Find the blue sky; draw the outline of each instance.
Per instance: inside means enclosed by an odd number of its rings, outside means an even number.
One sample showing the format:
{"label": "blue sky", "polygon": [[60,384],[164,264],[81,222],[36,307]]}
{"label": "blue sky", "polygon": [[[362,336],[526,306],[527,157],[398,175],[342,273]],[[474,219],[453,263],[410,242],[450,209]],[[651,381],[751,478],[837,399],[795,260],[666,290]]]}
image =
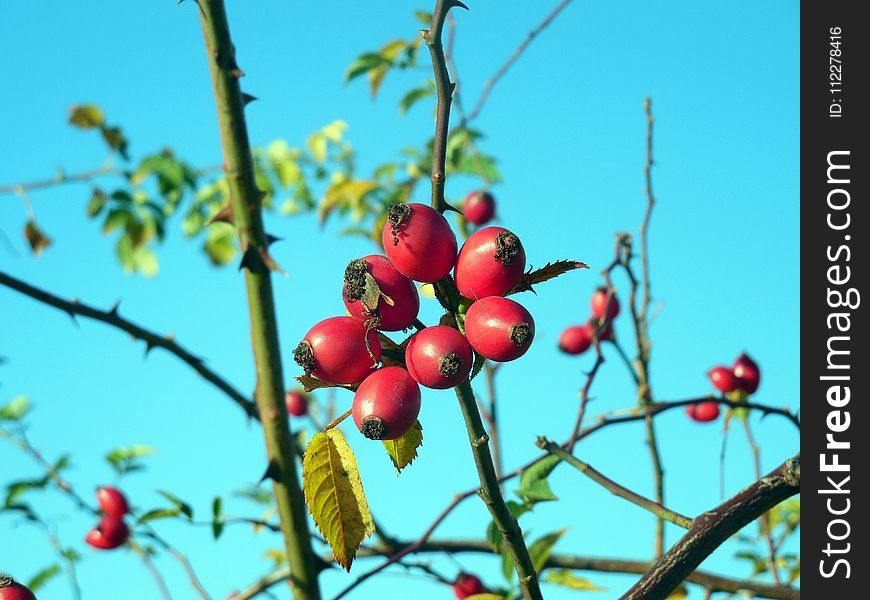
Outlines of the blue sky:
{"label": "blue sky", "polygon": [[[555,342],[562,327],[585,319],[598,272],[611,258],[614,231],[637,230],[643,210],[644,98],[651,95],[656,118],[654,183],[657,197],[650,242],[657,315],[653,325],[653,385],[659,399],[683,399],[709,391],[704,371],[747,350],[760,362],[764,377],[757,401],[791,408],[799,405],[798,2],[790,1],[716,3],[577,0],[535,43],[495,89],[477,124],[487,135],[480,148],[497,156],[504,181],[495,188],[502,223],[520,235],[532,265],[570,256],[590,264],[591,271],[568,274],[521,300],[537,319],[537,339],[525,358],[503,368],[498,380],[506,465],[519,465],[533,455],[535,435],[564,439],[574,419],[579,388],[593,358],[558,355]],[[113,477],[101,456],[114,446],[145,442],[158,448],[146,471],[123,482],[134,504],[143,509],[164,505],[154,489],[166,489],[189,501],[205,520],[212,500],[257,480],[264,467],[259,428],[246,425],[234,406],[169,355],[157,351],[143,361],[143,348],[115,330],[84,320],[78,328],[63,314],[0,288],[0,404],[24,393],[34,402],[30,438],[50,458],[72,450],[75,468],[68,476],[84,494]],[[70,105],[94,101],[127,133],[134,157],[168,146],[194,165],[213,165],[221,159],[213,102],[194,3],[159,2],[114,4],[83,0],[73,3],[3,3],[0,7],[0,61],[7,91],[0,99],[0,185],[100,166],[106,154],[99,138],[65,125]],[[410,38],[419,26],[411,13],[424,3],[230,1],[229,13],[245,90],[261,98],[247,110],[252,143],[262,147],[278,137],[299,145],[310,132],[337,118],[346,120],[363,172],[431,135],[431,104],[422,103],[401,119],[397,99],[429,76],[422,70],[389,77],[376,103],[361,80],[345,87],[341,74],[357,55],[395,38]],[[28,216],[18,197],[0,196],[0,225],[16,252],[0,245],[0,268],[48,290],[106,307],[121,298],[123,315],[159,331],[171,333],[244,391],[254,385],[242,279],[233,268],[212,269],[194,242],[183,241],[176,223],[161,253],[161,274],[154,279],[125,275],[113,256],[114,241],[84,216],[89,185],[70,185],[30,194],[35,212],[55,244],[38,260],[29,256],[20,233]],[[398,479],[379,447],[349,431],[372,510],[392,533],[416,537],[452,498],[477,481],[453,394],[426,390],[421,418],[427,434],[419,459]],[[268,229],[290,241],[275,246],[275,256],[290,274],[275,283],[287,376],[297,373],[289,352],[315,321],[341,313],[340,277],[348,260],[374,251],[366,240],[337,238],[338,223],[320,230],[313,217],[268,217]],[[568,526],[557,552],[647,559],[652,549],[653,519],[564,467],[551,478],[561,502],[541,506],[521,522],[532,538]],[[554,3],[476,2],[458,17],[456,56],[466,104]],[[691,515],[719,502],[719,424],[701,427],[674,411],[659,420],[670,507]],[[277,538],[233,527],[215,544],[208,529],[165,523],[158,530],[190,555],[208,590],[218,599],[269,570],[264,551],[280,545]],[[155,598],[156,590],[143,566],[128,552],[96,554],[80,542],[90,522],[54,491],[35,502],[66,542],[84,552],[78,575],[87,599]],[[581,443],[576,454],[618,481],[649,494],[651,481],[641,427],[622,425]],[[54,559],[41,531],[0,514],[0,567],[25,579]],[[631,405],[634,397],[623,367],[612,353],[594,388],[593,414]],[[799,437],[783,419],[753,419],[766,470],[796,452]],[[451,597],[445,587],[397,574],[369,581],[354,597],[375,598],[399,590],[423,599]],[[466,502],[438,531],[438,536],[482,536],[489,518],[481,502]],[[726,473],[727,491],[734,492],[752,478],[751,458],[743,438],[732,431]],[[0,482],[38,475],[33,463],[8,444],[0,444]],[[703,566],[717,572],[746,576],[749,566],[729,559],[739,547],[730,541]],[[178,598],[194,598],[183,573],[169,558],[157,561]],[[501,583],[498,559],[459,556],[489,584]],[[629,587],[631,578],[590,573],[588,578],[609,590],[594,597],[610,600]],[[327,598],[353,578],[335,570],[322,578]],[[64,577],[47,585],[40,600],[69,598]],[[448,199],[467,194],[468,181],[447,181]],[[243,500],[227,499],[227,514],[252,514]],[[428,301],[420,318],[434,323],[439,309]],[[616,331],[630,344],[629,322],[620,316]],[[570,598],[580,593],[548,588],[547,598]],[[435,566],[452,576],[456,564],[440,559]],[[339,407],[349,406],[350,394],[338,394]]]}

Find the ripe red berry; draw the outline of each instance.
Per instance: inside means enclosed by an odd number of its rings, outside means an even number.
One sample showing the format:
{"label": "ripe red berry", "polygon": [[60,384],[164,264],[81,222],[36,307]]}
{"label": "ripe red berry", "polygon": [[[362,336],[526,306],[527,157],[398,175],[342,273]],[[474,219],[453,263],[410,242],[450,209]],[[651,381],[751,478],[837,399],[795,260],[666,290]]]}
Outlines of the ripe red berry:
{"label": "ripe red berry", "polygon": [[746,353],[742,353],[735,362],[733,366],[733,372],[737,379],[737,387],[748,394],[752,394],[758,389],[760,382],[760,368]]}
{"label": "ripe red berry", "polygon": [[[417,317],[419,310],[419,294],[413,282],[397,271],[386,257],[378,255],[371,255],[350,262],[345,271],[343,293],[344,304],[351,316],[373,324],[375,328],[387,331],[398,331],[408,328]],[[376,286],[372,286],[372,278]]]}
{"label": "ripe red berry", "polygon": [[459,600],[463,600],[473,595],[487,593],[487,590],[479,578],[474,575],[466,573],[460,573],[452,585],[453,590],[456,596]]}
{"label": "ripe red berry", "polygon": [[411,377],[407,370],[397,366],[387,366],[376,371],[361,384],[355,394],[352,406],[352,413],[354,421],[365,437],[375,440],[387,440],[399,438],[413,426],[419,413],[421,405],[421,394],[419,386]]}
{"label": "ripe red berry", "polygon": [[102,511],[106,514],[120,518],[129,513],[129,505],[125,496],[120,490],[112,486],[104,486],[97,489],[97,497],[98,503]]}
{"label": "ripe red berry", "polygon": [[708,422],[716,420],[720,413],[719,405],[716,402],[710,401],[697,404],[691,404],[686,406],[686,414],[693,420],[697,422]]}
{"label": "ripe red berry", "polygon": [[534,322],[528,311],[515,301],[493,295],[473,303],[466,313],[465,324],[466,336],[473,349],[486,358],[499,362],[513,361],[526,353],[534,338],[535,328]]}
{"label": "ripe red berry", "polygon": [[463,214],[468,222],[478,226],[484,225],[494,217],[495,213],[495,200],[490,192],[479,190],[471,192],[466,198],[463,208]]}
{"label": "ripe red berry", "polygon": [[516,235],[502,227],[487,227],[472,234],[465,242],[460,251],[456,262],[455,279],[458,290],[464,297],[475,300],[491,296],[502,296],[519,282],[524,273],[526,262],[526,257],[522,244]]}
{"label": "ripe red berry", "polygon": [[366,325],[360,320],[345,316],[328,318],[312,327],[294,351],[294,359],[304,370],[307,375],[313,375],[319,379],[336,384],[351,384],[360,382],[370,374],[380,359],[381,350],[375,329],[367,331]]}
{"label": "ripe red berry", "polygon": [[607,313],[609,319],[611,320],[617,317],[620,311],[620,304],[618,299],[615,294],[611,296],[608,303],[608,289],[605,287],[600,287],[593,294],[590,302],[592,313],[594,318],[599,319],[603,317]]}
{"label": "ripe red berry", "polygon": [[440,280],[448,274],[455,264],[457,251],[457,243],[455,235],[443,215],[423,204],[412,203],[392,205],[389,210],[387,220],[383,229],[382,240],[385,251],[393,266],[398,272],[416,281],[430,283]]}
{"label": "ripe red berry", "polygon": [[105,515],[100,521],[98,527],[89,531],[85,539],[86,543],[95,548],[108,550],[117,548],[125,543],[129,537],[129,529],[123,519],[109,515]]}
{"label": "ripe red berry", "polygon": [[588,324],[582,325],[575,325],[567,327],[561,334],[558,342],[558,346],[561,351],[568,354],[575,355],[582,354],[592,346],[592,333]]}
{"label": "ripe red berry", "polygon": [[708,371],[708,376],[714,387],[722,393],[727,393],[732,392],[738,388],[738,380],[731,368],[723,366],[716,366]]}
{"label": "ripe red berry", "polygon": [[21,584],[14,581],[12,577],[4,574],[0,572],[0,600],[36,600],[36,596],[28,588]]}
{"label": "ripe red berry", "polygon": [[405,359],[407,369],[412,378],[420,384],[429,388],[442,389],[453,387],[468,377],[473,364],[473,352],[466,338],[456,330],[450,327],[439,325],[426,328],[414,335],[406,346]]}
{"label": "ripe red berry", "polygon": [[287,391],[285,398],[286,406],[288,414],[297,417],[301,417],[306,415],[308,410],[308,400],[306,394],[299,390],[294,390]]}

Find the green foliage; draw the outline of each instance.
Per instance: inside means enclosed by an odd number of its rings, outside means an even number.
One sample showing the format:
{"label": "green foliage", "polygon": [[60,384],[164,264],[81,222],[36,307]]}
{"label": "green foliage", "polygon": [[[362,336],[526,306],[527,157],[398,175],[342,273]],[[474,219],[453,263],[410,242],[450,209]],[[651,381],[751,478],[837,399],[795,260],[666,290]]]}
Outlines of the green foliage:
{"label": "green foliage", "polygon": [[212,505],[212,523],[211,523],[213,535],[215,540],[219,538],[224,529],[225,523],[223,519],[223,502],[220,496],[214,498]]}
{"label": "green foliage", "polygon": [[59,564],[54,564],[41,570],[28,581],[26,585],[32,592],[36,592],[43,587],[51,579],[63,571],[62,570]]}
{"label": "green foliage", "polygon": [[27,415],[31,408],[29,400],[26,396],[18,396],[9,403],[1,407],[0,408],[0,421],[20,421]]}
{"label": "green foliage", "polygon": [[171,503],[172,503],[175,510],[179,511],[179,513],[184,515],[189,519],[193,520],[193,509],[191,505],[165,490],[157,490],[157,492]]}
{"label": "green foliage", "polygon": [[122,476],[128,473],[144,470],[144,464],[138,459],[154,454],[155,450],[152,446],[140,444],[127,447],[119,447],[109,452],[105,457],[108,462],[117,473]]}
{"label": "green foliage", "polygon": [[556,570],[548,570],[542,581],[549,583],[556,584],[572,590],[593,591],[604,591],[605,589],[590,582],[588,579],[580,577],[573,571],[568,569],[560,569]]}

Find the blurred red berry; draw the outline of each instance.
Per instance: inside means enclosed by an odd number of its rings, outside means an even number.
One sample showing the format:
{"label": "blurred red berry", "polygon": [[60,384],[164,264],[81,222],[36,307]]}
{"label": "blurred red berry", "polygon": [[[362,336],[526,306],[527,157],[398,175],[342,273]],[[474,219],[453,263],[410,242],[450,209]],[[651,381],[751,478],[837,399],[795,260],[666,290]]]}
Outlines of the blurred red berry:
{"label": "blurred red berry", "polygon": [[308,410],[308,402],[307,395],[303,392],[299,390],[291,390],[286,393],[285,400],[288,414],[297,417],[301,417],[306,415]]}
{"label": "blurred red berry", "polygon": [[98,503],[102,511],[106,514],[120,518],[129,513],[129,504],[124,494],[118,488],[111,486],[104,486],[97,489],[97,497]]}
{"label": "blurred red berry", "polygon": [[741,353],[733,366],[733,372],[737,379],[737,387],[749,394],[755,393],[760,384],[760,369],[756,363],[745,353]]}
{"label": "blurred red berry", "polygon": [[452,585],[453,590],[456,596],[459,600],[463,600],[473,595],[486,593],[488,591],[479,578],[474,575],[466,573],[460,573]]}
{"label": "blurred red berry", "polygon": [[36,600],[36,596],[28,588],[21,584],[14,581],[12,577],[4,574],[0,572],[0,600]]}
{"label": "blurred red berry", "polygon": [[620,304],[618,299],[615,294],[610,297],[608,302],[608,288],[604,287],[599,287],[592,296],[590,303],[593,317],[600,320],[607,312],[608,318],[611,320],[617,317],[620,311]]}
{"label": "blurred red berry", "polygon": [[732,392],[738,388],[738,379],[730,368],[723,366],[716,366],[708,371],[708,377],[715,388],[722,393],[727,393]]}
{"label": "blurred red berry", "polygon": [[575,355],[581,354],[588,350],[592,344],[592,337],[589,325],[585,324],[583,325],[573,325],[566,328],[559,337],[558,346],[561,351],[568,354]]}
{"label": "blurred red berry", "polygon": [[720,413],[720,409],[718,403],[711,401],[694,404],[686,405],[686,414],[693,420],[697,422],[710,422],[716,420]]}
{"label": "blurred red berry", "polygon": [[98,527],[88,532],[85,539],[86,543],[95,548],[107,550],[114,549],[124,544],[129,537],[129,529],[123,519],[109,515],[105,515],[101,520]]}
{"label": "blurred red berry", "polygon": [[463,214],[468,222],[478,226],[488,223],[495,216],[495,200],[490,192],[479,190],[471,192],[466,198],[463,209]]}

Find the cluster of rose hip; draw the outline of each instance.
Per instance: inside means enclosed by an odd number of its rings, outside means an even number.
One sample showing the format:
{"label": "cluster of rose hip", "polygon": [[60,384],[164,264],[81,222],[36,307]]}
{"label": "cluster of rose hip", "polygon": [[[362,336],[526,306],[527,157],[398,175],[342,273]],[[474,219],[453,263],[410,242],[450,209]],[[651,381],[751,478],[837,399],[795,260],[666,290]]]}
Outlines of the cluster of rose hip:
{"label": "cluster of rose hip", "polygon": [[607,287],[600,287],[593,293],[590,303],[592,315],[587,322],[581,325],[570,325],[560,335],[558,342],[559,349],[567,354],[576,355],[584,353],[592,346],[594,338],[597,334],[599,341],[613,340],[612,320],[617,317],[620,311],[620,304],[618,298],[613,294],[609,294]]}
{"label": "cluster of rose hip", "polygon": [[[716,366],[709,370],[707,374],[714,387],[729,398],[744,400],[758,389],[760,382],[760,370],[757,364],[745,353],[741,353],[734,363],[732,367],[722,366]],[[716,420],[720,413],[719,403],[713,401],[687,405],[686,414],[693,420],[700,422],[708,422]]]}
{"label": "cluster of rose hip", "polygon": [[126,498],[122,492],[113,486],[103,486],[98,489],[96,494],[99,506],[103,513],[97,526],[86,534],[85,540],[88,545],[101,550],[111,550],[123,545],[129,539],[130,531],[123,518],[129,513],[129,505]]}
{"label": "cluster of rose hip", "polygon": [[[334,385],[358,385],[351,410],[355,423],[366,438],[384,440],[399,438],[414,425],[420,410],[421,396],[419,385],[444,390],[459,384],[468,377],[474,362],[474,353],[499,363],[517,359],[529,349],[535,333],[534,321],[528,311],[515,301],[503,297],[519,283],[525,271],[526,259],[522,244],[515,234],[501,227],[485,227],[470,235],[458,252],[457,238],[443,215],[424,204],[410,203],[390,206],[382,237],[386,255],[370,255],[350,262],[344,273],[343,298],[348,316],[330,317],[313,326],[294,351],[294,358],[307,374]],[[377,331],[399,331],[422,326],[417,319],[420,303],[415,282],[435,283],[452,273],[461,297],[459,323],[447,318],[445,324],[422,328],[404,345],[404,357],[391,357],[405,367],[393,364],[377,368],[383,355]],[[470,198],[465,205],[466,219],[475,224],[492,217],[492,208],[482,212]],[[485,194],[478,194],[486,209]]]}

